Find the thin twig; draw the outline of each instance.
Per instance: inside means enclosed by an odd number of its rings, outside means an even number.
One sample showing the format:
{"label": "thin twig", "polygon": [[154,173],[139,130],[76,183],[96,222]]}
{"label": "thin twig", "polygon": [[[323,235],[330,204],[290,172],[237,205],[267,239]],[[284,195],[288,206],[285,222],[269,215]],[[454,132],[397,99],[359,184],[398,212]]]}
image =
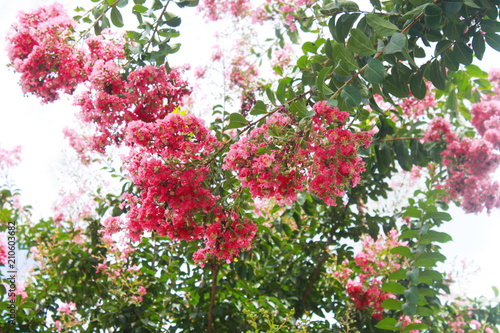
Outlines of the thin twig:
{"label": "thin twig", "polygon": [[76,46],[80,40],[96,25],[99,21],[109,10],[110,9],[116,5],[120,0],[116,0],[112,5],[108,6],[104,12],[95,20],[92,24],[80,37],[75,43]]}
{"label": "thin twig", "polygon": [[147,52],[153,41],[154,37],[157,32],[159,26],[159,22],[163,16],[170,2],[170,0],[168,0],[158,18],[155,23],[156,23],[151,37],[146,47],[145,51],[147,54]]}

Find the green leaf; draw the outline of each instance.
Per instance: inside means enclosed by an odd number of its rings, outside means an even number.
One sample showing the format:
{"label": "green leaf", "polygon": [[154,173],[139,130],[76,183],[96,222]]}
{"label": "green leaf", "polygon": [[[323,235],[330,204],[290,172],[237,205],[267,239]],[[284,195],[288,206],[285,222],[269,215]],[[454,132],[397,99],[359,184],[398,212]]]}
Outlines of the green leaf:
{"label": "green leaf", "polygon": [[377,14],[367,14],[366,17],[367,23],[375,30],[378,35],[383,36],[391,36],[398,30],[399,30],[397,26],[382,17]]}
{"label": "green leaf", "polygon": [[432,284],[434,280],[435,281],[441,281],[443,278],[443,274],[437,271],[433,270],[423,270],[425,271],[421,271],[419,275],[418,282],[421,283]]}
{"label": "green leaf", "polygon": [[298,116],[299,118],[303,118],[307,116],[308,111],[305,105],[299,100],[300,101],[293,102],[290,106],[290,111],[294,114]]}
{"label": "green leaf", "polygon": [[486,34],[485,36],[486,42],[488,45],[497,51],[500,51],[500,36],[495,34]]}
{"label": "green leaf", "polygon": [[427,252],[429,253],[424,253],[419,256],[416,260],[414,265],[417,267],[431,267],[435,266],[438,261],[444,262],[446,259],[446,257],[440,253],[436,252]]}
{"label": "green leaf", "polygon": [[345,86],[341,93],[341,97],[349,106],[354,107],[360,105],[361,101],[361,97],[359,91],[355,88],[351,86]]}
{"label": "green leaf", "polygon": [[365,77],[367,81],[371,82],[372,83],[382,83],[384,80],[385,74],[386,74],[384,65],[378,60],[373,58],[370,58],[367,63],[367,67],[365,69],[363,73],[363,77]]}
{"label": "green leaf", "polygon": [[431,63],[430,70],[430,77],[431,81],[437,89],[443,90],[443,92],[446,88],[446,74],[442,67],[443,67],[437,59],[436,59]]}
{"label": "green leaf", "polygon": [[390,274],[389,277],[390,280],[402,280],[406,279],[406,270],[402,268]]}
{"label": "green leaf", "polygon": [[386,317],[379,321],[375,326],[377,328],[387,330],[391,330],[395,331],[400,329],[395,325],[399,323],[398,322],[396,319],[388,317]]}
{"label": "green leaf", "polygon": [[420,272],[419,268],[413,268],[412,270],[407,272],[407,277],[410,281],[412,284],[416,285],[418,284],[418,280],[419,272]]}
{"label": "green leaf", "polygon": [[406,246],[399,246],[392,249],[391,248],[391,253],[394,254],[402,255],[403,256],[412,259],[416,256],[412,253],[410,248]]}
{"label": "green leaf", "polygon": [[416,304],[408,303],[406,303],[402,305],[401,309],[403,313],[409,316],[413,316],[416,315],[417,311]]}
{"label": "green leaf", "polygon": [[443,12],[441,8],[435,4],[431,4],[426,7],[424,11],[425,15],[424,19],[425,23],[429,29],[435,30],[439,28],[441,21],[441,16]]}
{"label": "green leaf", "polygon": [[442,3],[442,7],[444,12],[448,14],[452,14],[456,13],[460,10],[464,3],[464,1],[462,0],[444,0]]}
{"label": "green leaf", "polygon": [[479,32],[478,32],[474,34],[474,39],[473,37],[472,45],[474,52],[476,56],[480,61],[481,59],[482,61],[485,50],[485,41],[483,35]]}
{"label": "green leaf", "polygon": [[411,161],[408,144],[403,140],[397,140],[393,142],[393,147],[396,154],[396,158],[398,162],[402,169],[406,171],[410,171],[411,170],[413,165]]}
{"label": "green leaf", "polygon": [[410,89],[413,96],[418,99],[421,100],[425,98],[427,90],[427,87],[424,80],[423,79],[423,71],[419,71],[417,72],[411,76],[410,81]]}
{"label": "green leaf", "polygon": [[365,56],[369,56],[375,54],[376,50],[372,45],[372,43],[368,37],[360,30],[356,29],[351,29],[351,35],[349,39],[347,44],[347,48],[357,54]]}
{"label": "green leaf", "polygon": [[391,281],[387,281],[389,282],[385,282],[382,286],[382,291],[389,292],[396,295],[399,294],[403,294],[403,292],[407,289],[399,283]]}
{"label": "green leaf", "polygon": [[465,65],[470,65],[472,62],[473,56],[473,52],[465,43],[461,42],[457,42],[453,50],[453,54],[459,62]]}
{"label": "green leaf", "polygon": [[244,116],[238,113],[231,113],[229,116],[229,124],[226,128],[226,129],[230,129],[243,127],[247,125],[248,122]]}
{"label": "green leaf", "polygon": [[111,10],[111,20],[113,24],[117,27],[123,27],[124,25],[122,16],[116,6],[113,6]]}
{"label": "green leaf", "polygon": [[405,49],[407,40],[405,35],[401,33],[397,32],[392,35],[388,44],[385,48],[383,54],[387,55],[403,51]]}
{"label": "green leaf", "polygon": [[266,107],[263,101],[258,100],[255,105],[251,112],[250,113],[251,115],[255,115],[266,114],[267,112]]}
{"label": "green leaf", "polygon": [[325,86],[325,77],[329,74],[331,73],[332,68],[330,67],[325,67],[319,72],[317,77],[316,80],[316,85],[317,89],[321,95],[327,94],[331,94],[333,93],[329,88]]}
{"label": "green leaf", "polygon": [[388,299],[383,300],[381,304],[382,307],[389,310],[400,310],[403,303],[404,302],[394,299],[390,298],[386,298]]}
{"label": "green leaf", "polygon": [[452,237],[448,234],[447,233],[430,230],[430,231],[421,237],[420,242],[422,244],[429,244],[433,242],[445,243],[451,241],[452,241]]}
{"label": "green leaf", "polygon": [[406,333],[412,331],[417,331],[422,330],[428,328],[428,325],[427,325],[423,323],[410,323],[412,324],[408,324],[402,331],[402,333]]}
{"label": "green leaf", "polygon": [[433,219],[437,221],[451,221],[452,218],[450,214],[445,212],[428,212],[424,215],[423,219],[424,221],[432,218]]}
{"label": "green leaf", "polygon": [[375,146],[376,151],[377,166],[381,174],[384,174],[388,172],[390,168],[390,165],[392,161],[391,157],[391,153],[388,145],[384,142],[378,146]]}
{"label": "green leaf", "polygon": [[446,39],[439,41],[436,45],[434,53],[436,57],[437,56],[447,51],[451,48],[453,44],[450,40]]}
{"label": "green leaf", "polygon": [[143,14],[141,13],[145,13],[148,9],[148,8],[142,5],[138,4],[136,5],[134,5],[132,9],[137,12]]}
{"label": "green leaf", "polygon": [[176,16],[170,18],[165,22],[168,26],[172,27],[176,27],[180,25],[181,23],[181,18]]}
{"label": "green leaf", "polygon": [[344,45],[337,43],[333,46],[333,54],[336,58],[340,58],[345,61],[348,65],[350,70],[358,69],[359,67],[352,53],[347,49],[346,49]]}
{"label": "green leaf", "polygon": [[419,302],[419,298],[418,287],[414,285],[412,285],[406,290],[405,290],[403,294],[408,303],[412,304],[416,304]]}

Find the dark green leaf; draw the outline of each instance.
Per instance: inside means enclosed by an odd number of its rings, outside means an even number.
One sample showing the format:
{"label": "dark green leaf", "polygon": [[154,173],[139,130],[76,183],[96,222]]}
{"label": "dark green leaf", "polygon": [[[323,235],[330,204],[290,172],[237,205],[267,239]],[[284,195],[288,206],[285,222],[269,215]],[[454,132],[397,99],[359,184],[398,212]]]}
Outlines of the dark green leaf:
{"label": "dark green leaf", "polygon": [[424,72],[420,71],[413,74],[410,78],[410,88],[412,95],[416,98],[421,100],[425,98],[427,90],[427,87],[424,80],[423,79],[423,73]]}
{"label": "dark green leaf", "polygon": [[486,50],[486,44],[485,44],[483,35],[479,32],[478,32],[474,34],[474,38],[472,41],[472,48],[474,49],[474,53],[479,60],[483,60],[484,51]]}
{"label": "dark green leaf", "polygon": [[464,2],[463,0],[444,0],[442,3],[442,7],[444,12],[448,14],[453,14],[458,12],[461,8]]}
{"label": "dark green leaf", "polygon": [[351,35],[347,44],[347,48],[357,54],[367,56],[373,55],[376,51],[372,43],[368,37],[360,30],[356,29],[351,29]]}
{"label": "dark green leaf", "polygon": [[473,52],[465,43],[461,42],[457,42],[453,50],[453,54],[459,62],[465,65],[470,65],[472,62],[473,56]]}
{"label": "dark green leaf", "polygon": [[440,41],[436,44],[434,55],[437,56],[447,51],[452,48],[453,43],[449,40],[445,39]]}
{"label": "dark green leaf", "polygon": [[443,92],[446,88],[446,74],[439,61],[436,59],[431,63],[430,70],[430,77],[431,81],[437,89],[443,90]]}
{"label": "dark green leaf", "polygon": [[407,141],[397,140],[393,142],[393,147],[396,154],[396,158],[398,162],[402,169],[406,171],[410,171],[412,168],[413,164],[412,164],[408,146],[406,142]]}
{"label": "dark green leaf", "polygon": [[341,93],[341,97],[349,106],[354,107],[360,105],[361,101],[361,97],[359,91],[355,88],[351,86],[345,86]]}
{"label": "dark green leaf", "polygon": [[419,256],[416,260],[414,265],[417,267],[431,267],[435,266],[438,261],[444,262],[446,259],[446,257],[440,253],[436,252],[431,252],[427,253],[424,253]]}
{"label": "dark green leaf", "polygon": [[485,36],[486,42],[488,45],[497,51],[500,51],[500,36],[495,34],[486,34]]}
{"label": "dark green leaf", "polygon": [[424,16],[425,23],[429,29],[430,29],[434,30],[439,28],[441,22],[441,18],[442,12],[443,12],[439,6],[433,4],[429,4],[425,9],[425,18]]}
{"label": "dark green leaf", "polygon": [[352,53],[347,49],[346,49],[344,45],[337,43],[333,46],[333,53],[336,58],[340,58],[345,61],[348,65],[349,66],[349,70],[353,70],[359,68],[359,67]]}
{"label": "dark green leaf", "polygon": [[414,285],[413,285],[408,288],[408,289],[404,291],[403,295],[404,295],[408,303],[413,304],[417,304],[419,301],[418,287]]}
{"label": "dark green leaf", "polygon": [[384,80],[385,74],[386,74],[384,65],[378,60],[376,59],[370,58],[367,63],[367,66],[363,73],[363,75],[366,79],[368,81],[372,83],[382,83]]}

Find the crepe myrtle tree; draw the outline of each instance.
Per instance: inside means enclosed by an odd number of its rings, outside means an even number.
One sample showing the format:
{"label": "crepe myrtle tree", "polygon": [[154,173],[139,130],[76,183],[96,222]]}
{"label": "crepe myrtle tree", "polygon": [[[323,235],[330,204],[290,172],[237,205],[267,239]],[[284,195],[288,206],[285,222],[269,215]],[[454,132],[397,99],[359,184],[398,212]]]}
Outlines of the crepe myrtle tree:
{"label": "crepe myrtle tree", "polygon": [[[20,250],[28,250],[29,277],[14,286],[4,278],[0,332],[407,332],[497,332],[500,319],[498,300],[446,300],[450,282],[436,265],[445,260],[439,246],[452,238],[436,228],[452,219],[446,211],[452,202],[470,213],[490,212],[500,207],[500,188],[491,176],[500,163],[500,102],[495,98],[500,89],[500,71],[485,72],[471,62],[482,59],[487,46],[500,52],[499,0],[371,0],[367,11],[352,1],[272,0],[256,3],[246,0],[96,0],[78,5],[75,16],[57,3],[20,13],[7,36],[10,67],[19,74],[22,92],[39,97],[42,103],[56,102],[62,94],[72,95],[86,133],[64,130],[84,165],[108,158],[121,167],[106,167],[112,176],[122,180],[121,192],[84,188],[65,194],[52,218],[33,221],[30,207],[20,206],[17,191],[5,185],[1,193],[0,221],[7,240],[14,224]],[[188,81],[188,65],[168,63],[169,56],[179,50],[182,37],[177,29],[190,7],[198,7],[198,13],[208,21],[221,20],[244,32],[256,25],[275,30],[275,37],[258,44],[247,37],[237,39],[229,54],[216,46],[211,65],[222,64],[224,80],[220,104],[213,107],[213,120],[208,126],[191,100],[196,98],[196,81],[210,76],[210,66],[195,68],[195,82]],[[416,182],[414,193],[390,209],[377,207],[393,195],[391,182],[402,176]],[[9,243],[0,239],[0,263],[7,264]],[[1,150],[2,168],[11,167],[12,152]],[[123,17],[135,17],[137,22],[124,22]],[[16,317],[11,321],[12,303]]]}

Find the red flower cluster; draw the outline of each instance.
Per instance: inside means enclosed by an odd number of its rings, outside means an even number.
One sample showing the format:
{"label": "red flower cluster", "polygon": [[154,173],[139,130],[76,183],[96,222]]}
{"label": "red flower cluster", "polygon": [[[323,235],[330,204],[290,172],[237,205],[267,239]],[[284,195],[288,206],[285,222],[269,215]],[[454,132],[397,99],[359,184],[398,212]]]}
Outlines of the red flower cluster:
{"label": "red flower cluster", "polygon": [[329,106],[324,102],[317,102],[314,107],[316,114],[312,119],[312,132],[307,138],[303,131],[296,130],[292,125],[291,119],[278,113],[273,114],[262,127],[256,128],[250,132],[249,136],[232,145],[228,154],[225,159],[224,169],[230,169],[237,172],[243,186],[249,187],[251,195],[255,198],[269,198],[274,197],[279,204],[289,204],[295,200],[297,193],[303,191],[307,183],[307,189],[321,198],[329,205],[335,205],[336,198],[344,195],[346,186],[356,186],[360,179],[360,175],[364,170],[364,161],[356,154],[361,145],[369,146],[372,136],[371,132],[354,133],[344,127],[349,114]]}
{"label": "red flower cluster", "polygon": [[51,102],[59,98],[59,91],[71,94],[77,85],[85,80],[86,76],[83,70],[84,64],[84,54],[83,50],[78,50],[70,43],[73,37],[73,32],[76,22],[67,15],[62,5],[55,3],[49,6],[40,8],[34,11],[26,13],[22,12],[19,15],[19,23],[13,26],[7,37],[7,47],[8,55],[14,69],[21,74],[21,86],[25,94],[32,94],[41,98],[44,103]]}
{"label": "red flower cluster", "polygon": [[[290,204],[297,199],[297,193],[303,191],[305,178],[305,154],[301,153],[302,149],[298,147],[297,136],[284,141],[269,134],[273,132],[277,136],[285,135],[290,128],[290,118],[275,112],[262,127],[253,129],[248,137],[241,138],[238,142],[232,145],[225,159],[224,170],[230,169],[238,173],[238,177],[242,182],[242,186],[248,187],[253,198],[269,198],[274,197],[278,203],[282,205]],[[276,146],[276,150],[269,150],[271,145]]]}
{"label": "red flower cluster", "polygon": [[149,65],[131,72],[125,81],[120,75],[120,68],[111,60],[107,61],[97,60],[89,77],[90,87],[76,98],[75,104],[81,106],[81,117],[84,122],[95,124],[100,135],[93,138],[95,150],[103,152],[106,146],[112,143],[118,144],[122,141],[127,124],[134,121],[153,122],[164,117],[178,107],[182,97],[190,93],[186,81],[182,80],[178,71],[174,70],[167,74],[164,67],[154,67]]}
{"label": "red flower cluster", "polygon": [[447,168],[448,176],[440,187],[445,189],[449,194],[446,200],[462,200],[461,205],[467,213],[477,213],[482,212],[486,207],[488,214],[492,208],[500,208],[500,188],[499,183],[491,179],[491,173],[496,170],[500,162],[500,155],[494,152],[489,143],[480,139],[473,139],[466,137],[460,139],[456,133],[451,130],[451,124],[442,118],[438,117],[431,122],[429,127],[424,136],[424,141],[446,141],[447,147],[441,154],[443,157],[443,163]]}
{"label": "red flower cluster", "polygon": [[229,261],[238,254],[240,249],[248,248],[256,232],[256,227],[234,213],[229,214],[219,206],[214,210],[218,197],[213,195],[205,183],[210,169],[204,165],[206,159],[220,144],[199,119],[192,115],[183,116],[175,113],[167,115],[164,119],[151,123],[139,121],[131,122],[128,126],[125,142],[132,147],[130,155],[126,162],[126,168],[135,185],[140,189],[140,196],[125,194],[130,208],[127,214],[130,237],[134,240],[139,240],[143,231],[156,231],[162,236],[167,235],[174,240],[188,240],[205,239],[205,248],[195,252],[194,260],[202,265],[211,256]]}
{"label": "red flower cluster", "polygon": [[213,213],[215,217],[215,222],[205,226],[203,236],[205,247],[196,251],[193,255],[193,260],[198,263],[203,267],[211,256],[230,264],[234,257],[239,255],[239,251],[243,249],[249,249],[252,241],[256,233],[257,229],[256,225],[247,221],[247,219],[243,219],[237,214],[233,212],[229,212],[225,211],[219,207],[216,207]]}

